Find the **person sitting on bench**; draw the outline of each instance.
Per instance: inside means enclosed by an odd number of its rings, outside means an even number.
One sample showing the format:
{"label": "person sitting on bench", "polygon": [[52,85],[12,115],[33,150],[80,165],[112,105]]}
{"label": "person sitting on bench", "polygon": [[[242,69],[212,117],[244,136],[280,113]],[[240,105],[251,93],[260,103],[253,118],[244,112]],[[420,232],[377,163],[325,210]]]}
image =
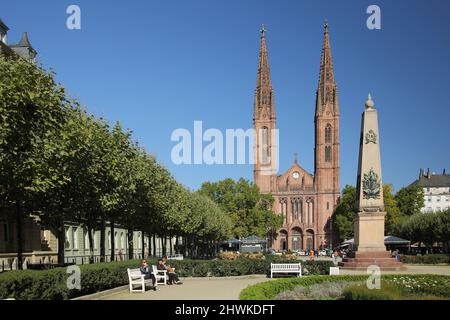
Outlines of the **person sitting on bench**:
{"label": "person sitting on bench", "polygon": [[163,258],[158,260],[158,264],[157,269],[160,270],[166,270],[169,278],[168,283],[169,285],[176,284],[180,285],[183,284],[179,279],[177,274],[175,273],[174,268],[173,268],[169,265],[165,264],[167,263],[167,259],[165,257]]}
{"label": "person sitting on bench", "polygon": [[152,273],[151,273],[147,262],[145,259],[141,261],[141,263],[140,270],[143,275],[145,275],[145,279],[151,279],[152,281],[153,290],[156,291],[160,289],[157,287],[157,283],[155,275]]}

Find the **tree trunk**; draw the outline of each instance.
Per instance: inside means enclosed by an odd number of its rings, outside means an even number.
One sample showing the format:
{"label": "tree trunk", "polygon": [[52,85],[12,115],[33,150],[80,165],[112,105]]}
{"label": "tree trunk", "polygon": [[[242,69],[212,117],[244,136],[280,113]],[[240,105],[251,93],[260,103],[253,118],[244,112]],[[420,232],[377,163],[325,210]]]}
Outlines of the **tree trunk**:
{"label": "tree trunk", "polygon": [[157,235],[153,234],[153,256],[157,257],[155,256],[157,256],[156,251],[156,236]]}
{"label": "tree trunk", "polygon": [[169,237],[169,240],[170,252],[171,257],[173,254],[173,248],[172,241],[172,237]]}
{"label": "tree trunk", "polygon": [[165,237],[163,236],[161,236],[160,240],[161,244],[162,256],[165,256],[166,254],[166,250],[164,241]]}
{"label": "tree trunk", "polygon": [[128,230],[128,235],[127,233],[128,243],[128,256],[129,260],[135,259],[134,258],[134,251],[133,234],[133,230],[129,229]]}
{"label": "tree trunk", "polygon": [[106,234],[105,236],[106,228],[104,219],[103,217],[101,221],[100,234],[100,262],[105,262],[106,251],[105,248],[105,242]]}
{"label": "tree trunk", "polygon": [[92,229],[89,225],[87,228],[88,234],[88,238],[90,251],[90,255],[89,262],[90,264],[94,263],[94,244],[92,232]]}
{"label": "tree trunk", "polygon": [[179,236],[177,235],[175,239],[175,253],[181,253],[179,248]]}
{"label": "tree trunk", "polygon": [[64,266],[65,264],[65,229],[64,222],[62,222],[58,228],[57,232],[58,248],[58,254],[57,261],[59,266]]}
{"label": "tree trunk", "polygon": [[22,237],[23,217],[23,209],[22,204],[18,200],[16,203],[16,218],[17,246],[17,268],[20,270],[24,269],[23,268],[23,241]]}
{"label": "tree trunk", "polygon": [[115,224],[114,220],[111,220],[110,225],[111,233],[110,240],[111,244],[110,253],[110,261],[113,262],[115,261]]}
{"label": "tree trunk", "polygon": [[166,256],[167,254],[167,236],[164,236],[163,239],[164,246],[163,249],[163,256]]}
{"label": "tree trunk", "polygon": [[[149,240],[148,245],[148,256],[151,256],[152,252],[152,235],[149,234],[148,237]],[[147,256],[146,258],[148,258]]]}
{"label": "tree trunk", "polygon": [[142,231],[141,244],[141,249],[142,259],[146,259],[145,254],[145,232]]}

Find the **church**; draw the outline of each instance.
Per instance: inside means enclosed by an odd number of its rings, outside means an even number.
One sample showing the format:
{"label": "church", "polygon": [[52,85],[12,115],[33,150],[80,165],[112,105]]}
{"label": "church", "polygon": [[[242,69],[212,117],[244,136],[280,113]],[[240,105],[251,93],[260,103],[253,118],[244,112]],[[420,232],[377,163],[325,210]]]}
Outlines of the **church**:
{"label": "church", "polygon": [[255,133],[254,153],[255,157],[254,174],[254,181],[262,193],[272,194],[275,200],[273,208],[274,212],[283,216],[283,226],[277,230],[270,231],[268,235],[268,247],[277,250],[307,250],[334,247],[332,225],[331,218],[340,196],[340,154],[339,131],[339,110],[337,86],[334,75],[332,59],[328,23],[324,27],[324,37],[320,65],[320,73],[316,99],[314,124],[315,128],[315,153],[314,174],[307,172],[296,159],[291,167],[280,176],[277,172],[276,156],[278,153],[276,135],[276,111],[266,41],[266,31],[263,26],[261,30],[261,41],[257,81],[254,100],[253,125]]}

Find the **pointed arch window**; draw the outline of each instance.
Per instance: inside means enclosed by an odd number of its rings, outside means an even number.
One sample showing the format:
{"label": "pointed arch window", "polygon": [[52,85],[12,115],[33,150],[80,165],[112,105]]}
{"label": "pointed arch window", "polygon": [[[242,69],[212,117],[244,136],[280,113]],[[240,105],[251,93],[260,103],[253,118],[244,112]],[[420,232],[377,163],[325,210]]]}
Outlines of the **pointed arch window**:
{"label": "pointed arch window", "polygon": [[332,128],[330,124],[328,124],[325,129],[325,143],[331,143],[331,134]]}
{"label": "pointed arch window", "polygon": [[331,148],[330,146],[326,146],[325,149],[325,161],[327,162],[331,162]]}

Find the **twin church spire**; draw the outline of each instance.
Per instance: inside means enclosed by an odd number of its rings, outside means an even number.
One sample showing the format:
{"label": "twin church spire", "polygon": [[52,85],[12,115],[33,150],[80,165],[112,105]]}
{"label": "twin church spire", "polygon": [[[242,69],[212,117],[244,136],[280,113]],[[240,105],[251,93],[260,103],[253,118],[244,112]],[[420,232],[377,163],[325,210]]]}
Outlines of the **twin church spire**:
{"label": "twin church spire", "polygon": [[[316,116],[322,114],[329,105],[331,113],[338,114],[337,86],[334,75],[334,71],[331,52],[328,23],[325,21],[324,30],[324,36],[321,59],[319,81],[317,93],[316,110]],[[257,79],[254,104],[254,117],[257,118],[261,115],[262,110],[265,109],[269,112],[271,118],[275,118],[274,96],[270,73],[270,67],[266,42],[266,34],[267,30],[263,24],[260,30],[261,38],[260,50]]]}

